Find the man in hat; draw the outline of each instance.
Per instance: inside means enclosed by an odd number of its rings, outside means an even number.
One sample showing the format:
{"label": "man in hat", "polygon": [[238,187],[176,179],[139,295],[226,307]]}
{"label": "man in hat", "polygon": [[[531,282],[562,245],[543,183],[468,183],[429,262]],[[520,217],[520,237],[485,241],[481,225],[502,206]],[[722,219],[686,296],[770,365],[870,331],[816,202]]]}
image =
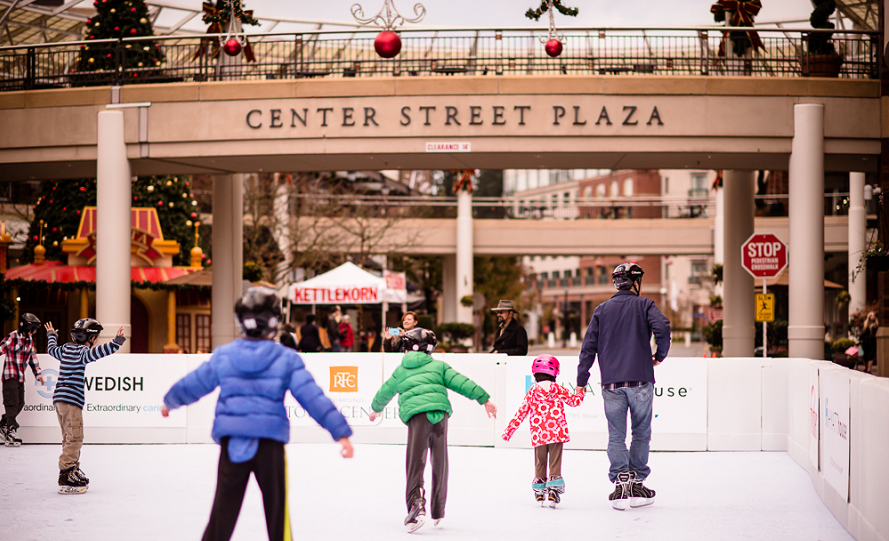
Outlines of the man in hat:
{"label": "man in hat", "polygon": [[514,356],[525,356],[528,352],[528,343],[527,332],[518,322],[513,300],[500,300],[498,306],[492,310],[496,315],[498,321],[499,327],[493,346],[492,353],[503,353]]}

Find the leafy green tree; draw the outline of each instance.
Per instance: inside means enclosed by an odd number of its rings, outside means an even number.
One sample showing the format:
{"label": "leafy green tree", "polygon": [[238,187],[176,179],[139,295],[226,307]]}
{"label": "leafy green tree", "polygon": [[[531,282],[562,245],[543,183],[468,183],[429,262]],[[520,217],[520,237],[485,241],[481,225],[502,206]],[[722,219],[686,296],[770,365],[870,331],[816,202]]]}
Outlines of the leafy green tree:
{"label": "leafy green tree", "polygon": [[[145,71],[139,71],[140,68],[158,68],[165,60],[165,55],[159,44],[153,40],[124,43],[121,54],[107,44],[82,45],[74,73],[104,72],[101,76],[97,75],[95,79],[104,79],[115,76],[120,69],[127,70],[127,78],[145,78]],[[87,20],[85,28],[85,40],[115,39],[148,36],[154,36],[152,24],[144,0],[96,0],[93,4],[97,12],[95,16]]]}
{"label": "leafy green tree", "polygon": [[[76,237],[84,206],[96,206],[97,194],[97,183],[95,179],[58,181],[52,180],[41,182],[23,258],[26,263],[33,262],[33,249],[39,242],[41,219],[43,223],[43,245],[46,250],[46,258],[50,260],[66,260],[61,248],[62,241]],[[177,240],[180,244],[180,253],[173,258],[176,265],[189,265],[190,249],[194,244],[194,227],[189,224],[199,220],[197,204],[190,190],[190,181],[188,176],[164,176],[160,177],[139,177],[132,185],[132,207],[156,207],[165,240]],[[208,246],[203,245],[205,238],[202,243],[203,252],[208,254]]]}

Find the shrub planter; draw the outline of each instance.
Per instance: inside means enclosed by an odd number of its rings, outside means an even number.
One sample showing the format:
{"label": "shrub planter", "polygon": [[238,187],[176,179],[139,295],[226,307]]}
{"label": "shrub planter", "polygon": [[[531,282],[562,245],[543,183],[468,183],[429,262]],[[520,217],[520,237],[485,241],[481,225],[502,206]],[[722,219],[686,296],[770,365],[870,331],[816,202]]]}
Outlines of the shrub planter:
{"label": "shrub planter", "polygon": [[828,77],[837,78],[840,72],[841,66],[843,62],[843,58],[839,55],[821,54],[804,55],[799,57],[802,75],[809,77]]}

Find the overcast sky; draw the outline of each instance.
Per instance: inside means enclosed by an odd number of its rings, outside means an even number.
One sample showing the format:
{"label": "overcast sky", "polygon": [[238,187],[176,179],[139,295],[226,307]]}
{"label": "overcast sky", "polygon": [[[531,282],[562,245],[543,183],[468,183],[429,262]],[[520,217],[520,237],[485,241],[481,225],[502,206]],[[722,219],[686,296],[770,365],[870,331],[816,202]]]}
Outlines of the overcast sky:
{"label": "overcast sky", "polygon": [[[714,21],[709,9],[715,0],[676,0],[669,2],[662,0],[564,0],[564,5],[580,8],[577,18],[556,14],[556,26],[615,27],[640,27],[713,25]],[[424,26],[438,26],[489,27],[534,26],[546,28],[548,23],[545,15],[539,23],[524,18],[526,9],[539,6],[540,0],[419,0],[428,13],[420,24]],[[357,2],[362,7],[366,18],[375,14],[383,7],[383,0],[244,0],[245,8],[253,10],[258,17],[278,17],[307,20],[354,22],[349,8]],[[757,18],[761,22],[808,19],[812,9],[811,0],[762,0],[763,8]],[[406,17],[413,17],[413,7],[417,0],[394,0],[395,7]],[[200,6],[199,0],[163,0],[168,4],[175,4],[195,8]],[[204,26],[198,18],[185,28],[200,29]],[[164,18],[181,19],[177,14],[167,13]],[[287,31],[292,28],[279,26],[274,31]]]}

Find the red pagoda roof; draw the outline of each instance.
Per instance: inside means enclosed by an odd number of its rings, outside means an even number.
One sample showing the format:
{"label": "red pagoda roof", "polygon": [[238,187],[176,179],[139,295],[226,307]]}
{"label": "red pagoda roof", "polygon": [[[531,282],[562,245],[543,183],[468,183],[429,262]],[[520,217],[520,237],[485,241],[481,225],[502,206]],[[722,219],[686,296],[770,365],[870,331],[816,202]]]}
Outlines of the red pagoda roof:
{"label": "red pagoda roof", "polygon": [[[96,283],[96,267],[90,266],[69,266],[60,261],[48,261],[43,263],[26,265],[9,269],[5,274],[5,278],[9,280],[18,279],[29,281],[43,281],[55,283],[91,282]],[[168,280],[189,274],[203,269],[199,268],[153,267],[131,267],[131,282],[164,282]]]}

